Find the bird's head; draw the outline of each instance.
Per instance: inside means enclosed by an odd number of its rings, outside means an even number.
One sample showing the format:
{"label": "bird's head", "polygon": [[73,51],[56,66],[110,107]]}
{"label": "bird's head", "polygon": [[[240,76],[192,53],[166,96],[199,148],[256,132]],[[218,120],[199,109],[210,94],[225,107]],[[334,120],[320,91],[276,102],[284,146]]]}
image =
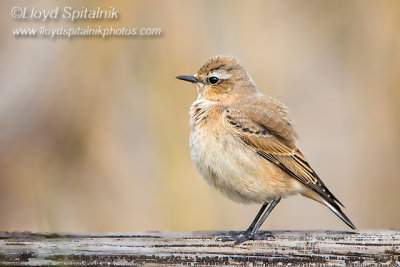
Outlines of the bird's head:
{"label": "bird's head", "polygon": [[197,89],[198,97],[213,101],[222,101],[233,100],[240,98],[249,94],[257,92],[255,85],[245,68],[234,58],[225,56],[218,56],[210,59],[200,69],[196,74],[189,76],[177,76],[176,78],[194,83]]}

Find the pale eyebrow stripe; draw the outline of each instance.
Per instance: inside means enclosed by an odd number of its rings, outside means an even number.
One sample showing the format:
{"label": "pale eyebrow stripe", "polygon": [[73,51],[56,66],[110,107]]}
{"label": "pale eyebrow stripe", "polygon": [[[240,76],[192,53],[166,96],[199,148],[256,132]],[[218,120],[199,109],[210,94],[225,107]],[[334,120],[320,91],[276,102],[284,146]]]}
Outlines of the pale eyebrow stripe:
{"label": "pale eyebrow stripe", "polygon": [[225,71],[217,72],[215,71],[213,72],[208,73],[208,76],[215,76],[221,79],[229,79],[231,76],[232,75]]}

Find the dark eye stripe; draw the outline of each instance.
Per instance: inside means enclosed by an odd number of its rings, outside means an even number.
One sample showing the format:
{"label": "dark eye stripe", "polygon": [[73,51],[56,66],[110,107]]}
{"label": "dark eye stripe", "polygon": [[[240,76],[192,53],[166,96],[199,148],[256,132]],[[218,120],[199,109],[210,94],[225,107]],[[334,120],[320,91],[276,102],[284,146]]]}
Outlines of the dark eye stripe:
{"label": "dark eye stripe", "polygon": [[224,64],[220,65],[219,66],[212,69],[207,72],[210,73],[214,71],[218,70],[224,67],[226,65]]}

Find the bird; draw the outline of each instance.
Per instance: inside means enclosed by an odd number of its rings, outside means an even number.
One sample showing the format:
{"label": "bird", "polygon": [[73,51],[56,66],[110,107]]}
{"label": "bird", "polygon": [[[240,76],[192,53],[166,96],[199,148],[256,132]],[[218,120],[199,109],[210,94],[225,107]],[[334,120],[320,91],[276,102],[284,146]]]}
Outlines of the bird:
{"label": "bird", "polygon": [[[246,204],[255,203],[262,204],[261,208],[247,230],[239,233],[230,232],[229,236],[221,237],[221,241],[234,241],[235,245],[245,241],[257,239],[257,232],[266,219],[282,198],[298,194],[316,201],[325,205],[345,223],[354,230],[357,229],[341,209],[342,204],[332,193],[323,182],[297,147],[296,143],[297,135],[287,107],[279,101],[261,93],[245,68],[237,59],[227,56],[217,56],[209,59],[196,74],[179,76],[175,78],[195,84],[197,98],[190,107],[190,147],[191,157],[199,172],[208,183],[230,199],[237,202]],[[268,236],[273,235],[268,231]]]}

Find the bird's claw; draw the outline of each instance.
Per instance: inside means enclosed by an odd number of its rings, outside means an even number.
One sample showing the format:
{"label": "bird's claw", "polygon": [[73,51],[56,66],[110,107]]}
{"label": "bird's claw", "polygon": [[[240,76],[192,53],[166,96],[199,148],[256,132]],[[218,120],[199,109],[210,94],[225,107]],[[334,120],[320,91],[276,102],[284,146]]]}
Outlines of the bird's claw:
{"label": "bird's claw", "polygon": [[257,238],[255,239],[260,240],[262,240],[268,238],[274,238],[275,240],[275,236],[271,233],[273,232],[268,231],[264,231],[262,232],[258,232],[258,235],[256,236]]}
{"label": "bird's claw", "polygon": [[216,238],[217,241],[227,242],[232,241],[234,241],[234,245],[237,245],[244,242],[244,241],[251,240],[264,240],[267,238],[275,238],[271,232],[267,231],[261,233],[256,235],[256,234],[246,231],[244,232],[229,232],[229,234],[225,236],[221,236]]}
{"label": "bird's claw", "polygon": [[217,237],[216,240],[217,241],[225,242],[234,241],[235,239],[233,237],[229,236],[219,236],[221,237]]}
{"label": "bird's claw", "polygon": [[219,241],[226,242],[231,241],[235,241],[237,237],[243,234],[243,232],[231,231],[226,235],[217,237],[216,240]]}

